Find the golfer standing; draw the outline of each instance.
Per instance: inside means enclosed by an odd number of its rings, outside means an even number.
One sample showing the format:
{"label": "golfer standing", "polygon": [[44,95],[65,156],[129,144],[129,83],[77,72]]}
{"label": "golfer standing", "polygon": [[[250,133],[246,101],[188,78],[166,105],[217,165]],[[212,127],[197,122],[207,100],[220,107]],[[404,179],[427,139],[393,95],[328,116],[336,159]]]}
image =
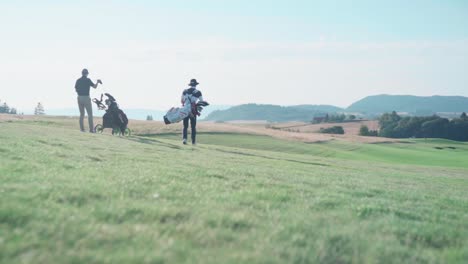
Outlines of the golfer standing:
{"label": "golfer standing", "polygon": [[183,144],[187,144],[187,137],[189,120],[191,127],[191,134],[192,144],[195,145],[196,143],[196,129],[197,117],[194,112],[195,107],[198,100],[203,101],[202,93],[196,89],[197,85],[199,84],[196,79],[192,79],[189,84],[189,88],[183,91],[181,101],[183,105],[189,104],[191,105],[192,113],[188,117],[183,120]]}
{"label": "golfer standing", "polygon": [[92,105],[90,95],[90,88],[92,87],[96,89],[98,84],[102,84],[101,80],[97,80],[97,82],[95,85],[88,77],[89,73],[87,69],[82,69],[82,77],[77,80],[75,85],[75,89],[78,95],[77,99],[80,113],[80,120],[79,118],[80,130],[85,133],[84,125],[84,121],[85,111],[86,110],[88,117],[89,129],[90,133],[94,133],[93,114]]}

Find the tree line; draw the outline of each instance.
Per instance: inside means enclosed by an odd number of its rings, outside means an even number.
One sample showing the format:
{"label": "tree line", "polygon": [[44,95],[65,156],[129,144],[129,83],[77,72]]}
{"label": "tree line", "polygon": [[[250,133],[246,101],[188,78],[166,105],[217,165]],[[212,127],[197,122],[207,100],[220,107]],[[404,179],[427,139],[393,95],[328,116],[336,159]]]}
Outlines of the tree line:
{"label": "tree line", "polygon": [[0,100],[0,114],[17,114],[17,109],[15,108],[10,108],[6,102],[3,102],[3,104]]}
{"label": "tree line", "polygon": [[[23,115],[23,113],[18,113],[17,109],[13,107],[10,107],[6,102],[2,102],[0,99],[0,114],[11,114],[15,115],[19,114]],[[37,115],[44,115],[45,113],[44,107],[43,107],[42,103],[39,102],[35,108],[34,110],[34,114]]]}
{"label": "tree line", "polygon": [[312,121],[313,124],[326,123],[342,123],[347,122],[354,121],[357,119],[356,115],[350,114],[352,115],[338,114],[328,114],[328,112],[325,116],[321,117],[314,117],[314,119]]}
{"label": "tree line", "polygon": [[366,126],[361,127],[360,134],[366,136],[378,136],[392,138],[440,138],[459,141],[468,141],[468,116],[464,111],[459,118],[450,119],[443,118],[436,115],[423,117],[419,116],[407,117],[402,117],[395,112],[383,114],[378,120],[380,129],[379,131],[370,131]]}
{"label": "tree line", "polygon": [[345,134],[344,128],[341,126],[335,126],[331,127],[325,128],[320,128],[319,133],[332,134]]}

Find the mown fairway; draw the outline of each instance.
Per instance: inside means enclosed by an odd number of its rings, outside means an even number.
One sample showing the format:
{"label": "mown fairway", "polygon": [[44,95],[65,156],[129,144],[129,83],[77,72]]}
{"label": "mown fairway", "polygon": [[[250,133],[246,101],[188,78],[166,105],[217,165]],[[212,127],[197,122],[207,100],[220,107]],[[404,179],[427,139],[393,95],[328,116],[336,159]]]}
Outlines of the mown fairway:
{"label": "mown fairway", "polygon": [[123,138],[101,135],[84,134],[70,128],[44,123],[0,122],[0,263],[309,263],[467,263],[468,256],[468,144],[434,140],[392,144],[363,144],[338,142],[309,144],[248,135],[218,134],[201,134],[199,146],[182,146],[178,137],[169,135]]}

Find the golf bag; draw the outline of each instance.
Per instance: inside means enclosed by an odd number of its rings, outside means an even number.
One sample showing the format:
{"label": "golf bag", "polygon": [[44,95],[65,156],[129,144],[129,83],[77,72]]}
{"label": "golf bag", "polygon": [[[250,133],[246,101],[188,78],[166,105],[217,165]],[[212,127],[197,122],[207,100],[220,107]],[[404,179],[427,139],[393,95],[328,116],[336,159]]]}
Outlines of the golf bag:
{"label": "golf bag", "polygon": [[180,107],[174,108],[174,107],[169,110],[164,117],[164,121],[166,125],[169,124],[177,123],[190,116],[191,115],[196,116],[200,116],[203,109],[203,107],[209,106],[209,102],[201,101],[197,103],[185,104],[183,107],[179,108]]}
{"label": "golf bag", "polygon": [[97,105],[100,110],[104,110],[107,112],[103,116],[103,120],[102,129],[111,128],[115,131],[116,130],[124,135],[128,125],[128,119],[126,115],[119,107],[115,99],[112,95],[106,93],[104,94],[109,98],[105,100],[105,104],[102,103],[103,99],[103,95],[101,94],[101,100],[93,99],[93,102],[97,104]]}

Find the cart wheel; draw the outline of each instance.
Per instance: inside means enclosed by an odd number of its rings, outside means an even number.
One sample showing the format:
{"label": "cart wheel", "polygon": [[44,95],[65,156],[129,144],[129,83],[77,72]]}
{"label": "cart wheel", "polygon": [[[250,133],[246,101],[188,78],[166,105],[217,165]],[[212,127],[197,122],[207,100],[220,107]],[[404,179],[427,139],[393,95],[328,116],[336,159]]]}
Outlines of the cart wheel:
{"label": "cart wheel", "polygon": [[124,134],[124,136],[128,137],[131,136],[131,130],[128,128],[126,128]]}
{"label": "cart wheel", "polygon": [[120,129],[118,128],[113,128],[112,131],[112,135],[118,135],[116,136],[120,135]]}
{"label": "cart wheel", "polygon": [[98,133],[103,133],[104,128],[103,127],[101,124],[99,124],[95,126],[95,132]]}

